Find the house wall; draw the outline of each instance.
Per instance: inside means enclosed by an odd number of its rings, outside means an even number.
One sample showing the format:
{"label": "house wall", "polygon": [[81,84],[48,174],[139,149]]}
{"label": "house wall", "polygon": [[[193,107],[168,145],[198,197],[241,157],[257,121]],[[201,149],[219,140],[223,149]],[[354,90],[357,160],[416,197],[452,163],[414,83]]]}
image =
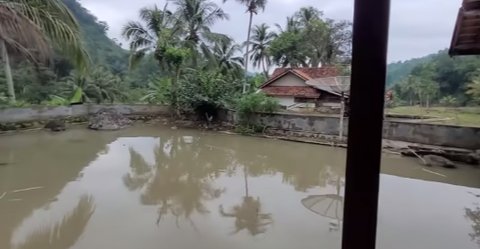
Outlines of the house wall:
{"label": "house wall", "polygon": [[287,107],[292,105],[295,104],[294,97],[284,96],[276,96],[272,98],[276,98],[274,99],[278,100],[280,106]]}
{"label": "house wall", "polygon": [[306,84],[304,80],[293,74],[289,73],[271,83],[269,86],[306,86]]}
{"label": "house wall", "polygon": [[329,107],[340,108],[341,104],[341,98],[338,96],[324,91],[320,91],[321,93],[321,94],[317,102],[317,105],[321,107]]}

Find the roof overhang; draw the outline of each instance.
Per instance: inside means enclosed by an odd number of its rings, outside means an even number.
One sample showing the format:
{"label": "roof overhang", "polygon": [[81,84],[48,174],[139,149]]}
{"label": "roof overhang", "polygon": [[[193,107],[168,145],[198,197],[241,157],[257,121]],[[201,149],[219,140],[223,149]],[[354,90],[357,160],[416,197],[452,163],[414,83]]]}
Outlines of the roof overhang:
{"label": "roof overhang", "polygon": [[480,0],[463,0],[462,6],[459,10],[457,19],[453,35],[449,52],[449,55],[453,56],[458,55],[475,55],[480,54]]}
{"label": "roof overhang", "polygon": [[303,80],[307,81],[307,80],[311,79],[309,77],[305,75],[300,72],[298,72],[295,70],[288,70],[284,72],[269,79],[259,87],[261,89],[269,85],[277,80],[290,73],[295,75]]}

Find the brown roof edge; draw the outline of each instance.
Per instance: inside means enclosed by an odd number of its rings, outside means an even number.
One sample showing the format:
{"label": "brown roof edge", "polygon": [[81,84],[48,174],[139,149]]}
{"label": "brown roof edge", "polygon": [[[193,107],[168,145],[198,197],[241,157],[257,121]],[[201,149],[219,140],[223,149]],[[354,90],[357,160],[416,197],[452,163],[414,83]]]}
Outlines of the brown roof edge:
{"label": "brown roof edge", "polygon": [[462,7],[463,7],[465,11],[475,10],[476,9],[480,9],[480,0],[463,0]]}
{"label": "brown roof edge", "polygon": [[463,19],[463,11],[464,13],[463,7],[460,7],[457,16],[457,18],[453,33],[451,43],[449,50],[449,55],[451,56],[458,55],[458,52],[455,47],[458,42],[458,38],[461,27],[461,26]]}
{"label": "brown roof edge", "polygon": [[325,66],[321,67],[311,67],[289,68],[276,68],[273,73],[270,79],[269,79],[259,87],[262,88],[266,86],[274,81],[290,72],[301,78],[301,79],[308,80],[315,78],[328,77],[333,77],[338,76],[338,69],[334,66]]}
{"label": "brown roof edge", "polygon": [[284,72],[273,77],[268,80],[260,86],[259,87],[260,89],[265,87],[278,79],[289,73],[292,73],[304,80],[308,80],[311,79],[305,76],[307,75],[300,74],[293,69],[289,69],[285,71]]}
{"label": "brown roof edge", "polygon": [[459,9],[452,37],[450,48],[448,52],[450,56],[463,55],[476,55],[480,54],[480,31],[478,28],[480,25],[480,0],[463,0],[461,9]]}

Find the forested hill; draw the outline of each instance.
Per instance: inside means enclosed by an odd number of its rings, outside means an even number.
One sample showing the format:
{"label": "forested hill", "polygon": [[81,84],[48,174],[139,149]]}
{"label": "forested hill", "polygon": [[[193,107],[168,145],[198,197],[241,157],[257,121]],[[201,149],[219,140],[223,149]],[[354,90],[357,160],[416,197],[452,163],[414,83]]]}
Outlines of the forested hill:
{"label": "forested hill", "polygon": [[75,16],[81,28],[83,37],[85,44],[94,63],[101,65],[107,65],[113,73],[117,73],[126,72],[128,65],[128,51],[122,49],[119,45],[109,38],[107,37],[106,32],[108,29],[108,25],[104,22],[100,21],[86,9],[76,0],[62,0]]}
{"label": "forested hill", "polygon": [[388,64],[387,71],[387,79],[386,81],[387,87],[390,87],[397,83],[402,79],[408,76],[412,71],[415,67],[421,64],[429,62],[435,59],[436,56],[441,53],[446,53],[446,50],[442,51],[439,51],[439,53],[433,54],[428,55],[423,57],[410,59],[405,61],[401,61]]}
{"label": "forested hill", "polygon": [[476,89],[480,89],[480,58],[479,56],[468,56],[450,57],[445,49],[435,54],[433,54],[417,59],[410,60],[402,63],[396,63],[388,65],[388,76],[387,87],[393,88],[398,98],[407,101],[411,104],[430,102],[450,102],[462,105],[480,103],[479,95]]}

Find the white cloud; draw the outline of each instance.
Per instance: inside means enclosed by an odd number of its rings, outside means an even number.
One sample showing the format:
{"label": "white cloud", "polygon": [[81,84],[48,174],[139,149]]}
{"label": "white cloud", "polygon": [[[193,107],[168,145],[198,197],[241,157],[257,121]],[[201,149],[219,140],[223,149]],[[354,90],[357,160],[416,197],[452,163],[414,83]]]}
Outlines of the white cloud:
{"label": "white cloud", "polygon": [[[403,60],[415,57],[420,57],[448,47],[450,42],[457,12],[462,0],[392,0],[389,48],[389,61]],[[291,15],[302,6],[313,6],[323,11],[328,18],[353,20],[353,0],[270,0],[265,11],[254,17],[254,24],[265,23],[272,25],[278,23],[283,25],[287,16]],[[161,7],[165,4],[165,0],[138,0],[134,1],[126,0],[80,0],[83,6],[91,11],[99,20],[106,21],[110,27],[108,34],[111,38],[116,38],[122,41],[120,34],[121,28],[127,21],[136,19],[140,8],[156,4]],[[228,34],[239,42],[246,40],[248,16],[245,12],[245,8],[233,0],[223,4],[221,0],[215,0],[230,16],[230,20],[220,22],[213,27],[215,31]]]}

